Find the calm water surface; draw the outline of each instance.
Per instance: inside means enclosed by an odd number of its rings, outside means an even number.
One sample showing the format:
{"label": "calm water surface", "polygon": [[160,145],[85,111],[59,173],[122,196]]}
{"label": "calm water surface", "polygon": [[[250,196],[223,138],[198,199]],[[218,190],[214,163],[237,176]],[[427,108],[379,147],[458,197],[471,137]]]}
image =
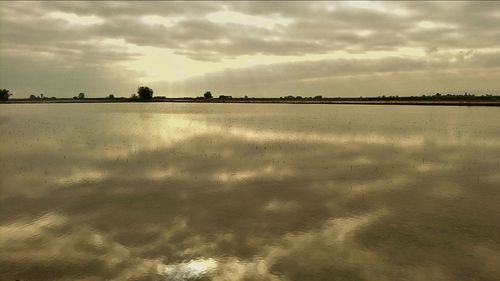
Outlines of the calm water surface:
{"label": "calm water surface", "polygon": [[500,108],[455,107],[296,105],[172,104],[47,104],[43,105],[0,105],[0,280],[375,280],[500,280]]}

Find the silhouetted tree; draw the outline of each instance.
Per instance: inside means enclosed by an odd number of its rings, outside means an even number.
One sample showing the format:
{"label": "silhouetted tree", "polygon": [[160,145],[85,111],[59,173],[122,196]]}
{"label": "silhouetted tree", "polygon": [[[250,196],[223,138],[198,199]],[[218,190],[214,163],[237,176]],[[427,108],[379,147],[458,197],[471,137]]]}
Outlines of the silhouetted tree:
{"label": "silhouetted tree", "polygon": [[36,100],[37,98],[35,95],[31,94],[29,98],[31,100]]}
{"label": "silhouetted tree", "polygon": [[85,95],[82,91],[80,94],[79,92],[78,99],[84,99],[85,97]]}
{"label": "silhouetted tree", "polygon": [[131,99],[137,99],[138,98],[137,94],[132,94],[131,97]]}
{"label": "silhouetted tree", "polygon": [[204,98],[207,99],[212,99],[213,97],[211,92],[209,91],[208,91],[204,94]]}
{"label": "silhouetted tree", "polygon": [[8,100],[11,95],[9,90],[5,89],[1,89],[0,92],[0,100],[4,100],[2,101]]}
{"label": "silhouetted tree", "polygon": [[152,99],[153,95],[153,90],[150,88],[145,86],[141,86],[139,87],[138,88],[137,93],[139,97],[139,98],[144,99]]}
{"label": "silhouetted tree", "polygon": [[107,97],[110,99],[114,99],[114,95],[112,94],[111,94]]}

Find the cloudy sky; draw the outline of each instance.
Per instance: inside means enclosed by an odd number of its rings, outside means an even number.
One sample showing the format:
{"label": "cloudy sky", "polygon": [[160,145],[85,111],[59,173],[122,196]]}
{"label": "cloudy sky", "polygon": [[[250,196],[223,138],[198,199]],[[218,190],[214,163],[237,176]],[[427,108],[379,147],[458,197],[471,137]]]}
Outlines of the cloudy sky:
{"label": "cloudy sky", "polygon": [[0,2],[0,88],[8,88],[17,98],[43,93],[47,96],[71,97],[82,91],[90,98],[113,94],[117,96],[130,96],[139,85],[149,85],[157,94],[171,97],[198,96],[208,89],[217,94],[279,97],[284,95],[363,96],[394,95],[417,95],[440,92],[500,93],[500,2],[279,2]]}

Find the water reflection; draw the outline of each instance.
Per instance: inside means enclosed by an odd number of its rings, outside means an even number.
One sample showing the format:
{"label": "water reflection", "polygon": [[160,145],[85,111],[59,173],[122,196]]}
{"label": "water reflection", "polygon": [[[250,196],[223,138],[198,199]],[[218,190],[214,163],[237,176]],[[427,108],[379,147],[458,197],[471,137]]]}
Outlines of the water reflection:
{"label": "water reflection", "polygon": [[82,105],[5,105],[0,113],[0,128],[2,136],[0,180],[0,280],[387,280],[498,280],[500,276],[500,214],[497,210],[500,199],[500,123],[500,111],[494,108],[298,105],[220,105],[188,104]]}

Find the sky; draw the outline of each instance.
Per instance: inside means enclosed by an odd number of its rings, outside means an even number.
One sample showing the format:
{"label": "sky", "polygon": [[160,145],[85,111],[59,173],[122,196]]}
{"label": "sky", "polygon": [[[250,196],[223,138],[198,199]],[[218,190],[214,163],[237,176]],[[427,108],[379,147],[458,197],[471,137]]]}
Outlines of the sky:
{"label": "sky", "polygon": [[130,97],[141,84],[153,88],[155,95],[171,97],[199,96],[209,89],[215,95],[277,97],[289,95],[338,97],[393,95],[417,95],[437,93],[500,93],[500,2],[364,2],[360,1],[348,2],[239,2],[93,2],[16,2],[0,2],[0,88],[7,88],[17,98],[27,97],[31,94],[61,97],[72,97],[83,91],[87,97],[102,97],[110,95]]}

